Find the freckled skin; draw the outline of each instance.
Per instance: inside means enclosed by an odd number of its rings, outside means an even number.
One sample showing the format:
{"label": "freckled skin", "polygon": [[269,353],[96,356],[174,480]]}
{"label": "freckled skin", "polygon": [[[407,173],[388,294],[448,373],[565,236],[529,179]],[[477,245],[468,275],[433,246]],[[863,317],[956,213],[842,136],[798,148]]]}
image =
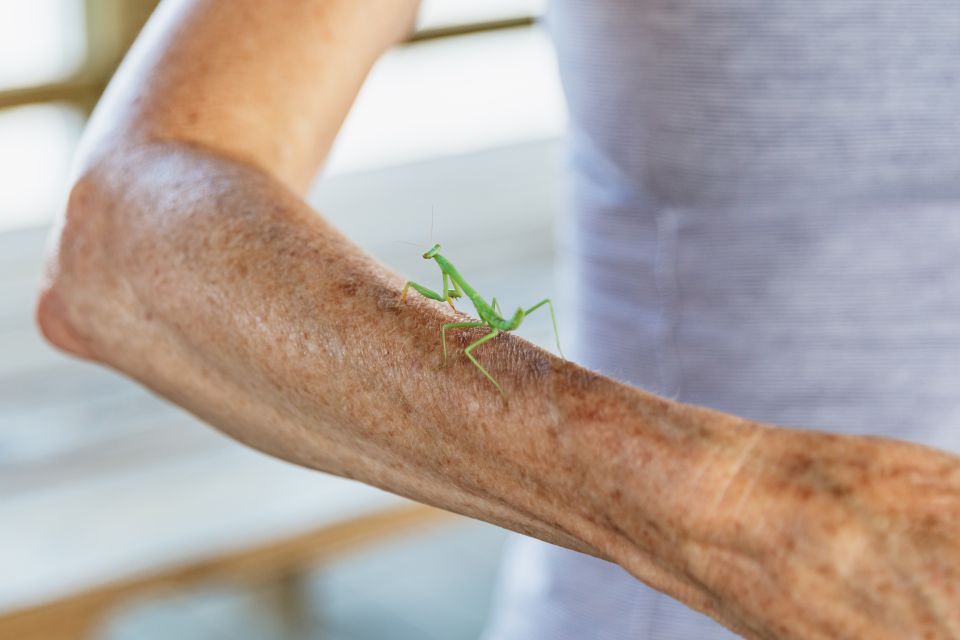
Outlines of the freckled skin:
{"label": "freckled skin", "polygon": [[50,341],[69,352],[126,373],[244,443],[301,465],[349,477],[619,563],[641,580],[714,617],[749,639],[960,638],[960,459],[942,452],[893,441],[769,427],[650,395],[565,362],[508,333],[487,345],[483,361],[510,391],[509,403],[462,358],[440,369],[436,346],[440,324],[463,319],[441,304],[415,297],[399,305],[400,278],[360,251],[307,206],[301,198],[367,71],[380,52],[409,29],[416,3],[398,0],[291,0],[279,3],[195,1],[164,5],[99,107],[80,154],[78,177],[49,256],[38,308],[39,326]]}

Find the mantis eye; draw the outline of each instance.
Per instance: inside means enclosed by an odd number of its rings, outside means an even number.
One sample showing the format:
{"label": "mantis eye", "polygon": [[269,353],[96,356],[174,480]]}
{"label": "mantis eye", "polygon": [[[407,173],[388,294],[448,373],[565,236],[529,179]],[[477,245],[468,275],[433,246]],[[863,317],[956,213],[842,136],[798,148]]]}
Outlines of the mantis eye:
{"label": "mantis eye", "polygon": [[425,259],[430,259],[434,257],[439,251],[441,247],[440,244],[436,244],[430,249],[421,256]]}

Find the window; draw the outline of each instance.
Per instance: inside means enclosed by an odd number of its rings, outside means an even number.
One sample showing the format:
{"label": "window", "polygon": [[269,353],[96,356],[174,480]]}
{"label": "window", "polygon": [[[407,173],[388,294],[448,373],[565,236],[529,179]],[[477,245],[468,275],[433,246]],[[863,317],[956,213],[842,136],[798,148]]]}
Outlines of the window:
{"label": "window", "polygon": [[76,72],[82,63],[85,46],[85,34],[83,30],[83,6],[74,0],[33,0],[29,2],[12,2],[0,3],[0,44],[4,53],[0,58],[0,90],[13,89],[62,80]]}
{"label": "window", "polygon": [[118,62],[153,8],[155,0],[31,0],[19,2],[0,2],[0,172],[4,187],[0,192],[0,230],[49,221],[63,202],[70,160],[84,121]]}
{"label": "window", "polygon": [[[417,31],[411,43],[387,54],[374,69],[340,135],[326,167],[330,173],[346,172],[559,134],[566,117],[549,41],[535,23],[544,8],[544,0],[424,0]],[[0,172],[7,188],[0,190],[0,229],[48,222],[63,203],[71,156],[84,122],[122,56],[154,8],[157,0],[32,0],[28,2],[0,2]]]}
{"label": "window", "polygon": [[343,173],[559,135],[565,126],[566,112],[551,44],[536,21],[545,11],[546,0],[423,0],[416,34],[410,44],[387,53],[373,69],[339,135],[326,167],[327,174]]}

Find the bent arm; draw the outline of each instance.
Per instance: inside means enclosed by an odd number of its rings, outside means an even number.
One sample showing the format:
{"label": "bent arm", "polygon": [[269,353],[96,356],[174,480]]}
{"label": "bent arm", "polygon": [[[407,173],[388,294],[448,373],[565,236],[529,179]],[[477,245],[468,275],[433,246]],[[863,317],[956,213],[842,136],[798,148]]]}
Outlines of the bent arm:
{"label": "bent arm", "polygon": [[399,305],[399,278],[368,257],[313,212],[299,196],[322,160],[368,69],[384,49],[402,37],[412,25],[417,3],[392,0],[312,0],[278,3],[193,1],[164,2],[109,87],[85,135],[78,173],[39,307],[40,325],[55,344],[128,373],[241,441],[288,460],[352,478],[597,555],[608,556],[606,536],[613,535],[600,513],[622,477],[609,462],[622,453],[624,437],[634,437],[649,463],[651,500],[661,479],[657,461],[669,440],[683,441],[684,458],[696,455],[685,415],[662,422],[677,406],[584,371],[509,335],[483,356],[512,392],[507,403],[466,363],[439,369],[438,331],[443,322],[462,318],[417,298]]}
{"label": "bent arm", "polygon": [[[722,414],[657,398],[562,361],[509,334],[489,345],[483,360],[508,392],[506,402],[462,357],[439,368],[439,328],[465,317],[419,297],[399,304],[402,279],[372,260],[313,212],[300,197],[371,64],[410,25],[415,4],[385,0],[278,3],[198,1],[163,5],[108,92],[88,133],[76,184],[51,258],[38,313],[45,335],[63,348],[121,370],[249,445],[305,466],[357,479],[400,494],[618,562],[643,580],[751,637],[836,637],[837,625],[862,624],[848,609],[811,622],[803,605],[822,583],[771,604],[768,580],[781,584],[830,553],[813,551],[789,564],[775,548],[801,526],[770,525],[768,514],[782,509],[770,495],[815,481],[777,475],[785,438],[776,431]],[[780,630],[785,621],[818,631],[797,636]],[[815,498],[792,516],[799,524],[819,503]],[[805,543],[825,535],[816,527],[803,533]],[[841,508],[840,522],[851,528],[858,521]]]}

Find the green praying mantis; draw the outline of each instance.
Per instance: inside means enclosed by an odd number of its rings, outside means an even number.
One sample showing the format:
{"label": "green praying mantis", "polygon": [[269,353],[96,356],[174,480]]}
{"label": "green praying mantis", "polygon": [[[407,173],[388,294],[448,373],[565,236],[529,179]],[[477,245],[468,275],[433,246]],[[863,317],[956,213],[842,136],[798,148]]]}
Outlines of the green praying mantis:
{"label": "green praying mantis", "polygon": [[528,309],[519,308],[510,319],[504,318],[496,299],[492,298],[489,303],[475,291],[451,263],[443,256],[439,254],[440,244],[436,244],[422,255],[425,260],[435,260],[442,273],[442,294],[434,291],[413,281],[408,281],[402,290],[401,301],[405,300],[408,289],[412,287],[423,296],[430,299],[448,303],[456,311],[452,301],[465,295],[471,300],[481,321],[443,323],[441,327],[441,339],[444,364],[447,359],[446,333],[447,329],[470,328],[485,326],[491,328],[490,332],[468,345],[464,351],[465,355],[496,388],[503,396],[503,389],[490,373],[476,360],[472,353],[479,346],[492,339],[500,333],[512,331],[519,327],[526,316],[546,304],[550,311],[558,351],[563,358],[554,310],[551,299],[545,298]]}

